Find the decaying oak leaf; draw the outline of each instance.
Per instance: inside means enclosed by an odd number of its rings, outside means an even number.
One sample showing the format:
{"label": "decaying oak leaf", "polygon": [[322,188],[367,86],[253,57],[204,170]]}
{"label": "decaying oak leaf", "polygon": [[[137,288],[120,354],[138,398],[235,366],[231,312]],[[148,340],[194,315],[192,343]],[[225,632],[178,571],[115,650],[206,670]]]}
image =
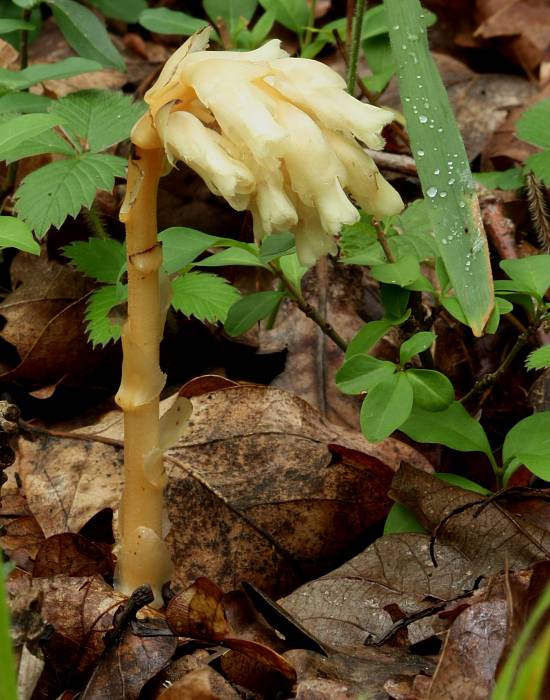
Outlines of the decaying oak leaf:
{"label": "decaying oak leaf", "polygon": [[[342,560],[364,535],[367,528],[385,516],[388,479],[402,460],[430,470],[427,461],[411,447],[391,438],[375,446],[357,432],[332,425],[307,403],[288,392],[261,386],[237,386],[193,397],[193,413],[185,436],[165,454],[167,473],[166,504],[171,527],[168,539],[176,569],[173,583],[176,590],[182,590],[204,575],[226,590],[234,588],[241,579],[247,579],[272,596],[280,596],[307,576],[322,571]],[[55,427],[55,434],[37,434],[34,440],[22,440],[16,469],[20,473],[31,510],[47,535],[78,531],[101,509],[118,507],[121,484],[121,414],[114,411],[92,426]]]}
{"label": "decaying oak leaf", "polygon": [[438,542],[454,546],[470,562],[469,566],[476,575],[490,576],[508,568],[512,570],[524,569],[536,562],[549,558],[550,553],[550,531],[539,527],[518,515],[513,515],[496,501],[483,508],[466,506],[483,500],[480,496],[442,481],[403,464],[393,479],[391,495],[402,504],[412,509],[421,524],[431,532],[436,533]]}
{"label": "decaying oak leaf", "polygon": [[25,497],[16,491],[3,489],[0,504],[0,546],[17,566],[30,573],[33,567],[34,560],[45,539],[44,534],[37,521],[30,511]]}
{"label": "decaying oak leaf", "polygon": [[159,700],[239,700],[242,696],[235,691],[224,678],[210,667],[203,667],[192,671],[188,673],[181,679],[170,685],[170,687],[159,695]]}
{"label": "decaying oak leaf", "polygon": [[63,533],[58,535],[53,535],[45,540],[37,553],[32,572],[33,578],[59,575],[83,577],[87,576],[111,574],[114,569],[109,547],[97,545],[81,535],[74,533]]}
{"label": "decaying oak leaf", "polygon": [[[434,606],[434,601],[449,601],[473,587],[477,575],[470,567],[470,563],[456,548],[446,545],[437,546],[438,567],[434,567],[429,555],[429,538],[423,534],[408,533],[381,537],[360,554],[325,576],[307,583],[279,602],[285,609],[298,618],[307,630],[327,644],[336,646],[361,644],[381,638],[393,625],[392,615],[385,609],[396,604],[405,617]],[[408,629],[409,643],[415,643],[434,634],[433,619],[427,618],[409,625]]]}
{"label": "decaying oak leaf", "polygon": [[382,649],[357,645],[349,645],[330,652],[328,659],[311,651],[293,650],[284,654],[295,667],[298,675],[298,680],[295,690],[297,700],[356,700],[363,697],[375,700],[386,700],[388,696],[383,687],[389,679],[413,678],[419,673],[432,674],[434,666],[431,661],[407,652],[400,648],[387,646]]}
{"label": "decaying oak leaf", "polygon": [[39,596],[41,601],[41,619],[52,628],[52,633],[42,646],[47,661],[62,685],[49,691],[57,690],[55,697],[65,688],[78,686],[97,662],[104,649],[104,634],[111,628],[114,613],[120,603],[124,601],[124,596],[116,592],[99,578],[93,577],[76,577],[54,576],[55,577],[33,579],[20,577],[7,579],[9,601],[13,617],[17,617],[19,611],[24,613],[28,605],[29,596]]}
{"label": "decaying oak leaf", "polygon": [[230,629],[225,616],[222,601],[224,593],[214,583],[205,577],[200,577],[190,587],[173,597],[167,606],[166,617],[169,626],[174,633],[181,636],[212,641],[218,641],[230,635]]}
{"label": "decaying oak leaf", "polygon": [[101,353],[94,352],[85,335],[84,314],[87,295],[92,288],[90,280],[66,266],[46,258],[20,252],[12,263],[10,270],[13,291],[0,303],[0,314],[7,320],[0,337],[17,349],[19,360],[11,367],[4,364],[1,375],[3,381],[17,381],[36,386],[51,385],[68,375],[82,375],[89,372],[101,360]]}

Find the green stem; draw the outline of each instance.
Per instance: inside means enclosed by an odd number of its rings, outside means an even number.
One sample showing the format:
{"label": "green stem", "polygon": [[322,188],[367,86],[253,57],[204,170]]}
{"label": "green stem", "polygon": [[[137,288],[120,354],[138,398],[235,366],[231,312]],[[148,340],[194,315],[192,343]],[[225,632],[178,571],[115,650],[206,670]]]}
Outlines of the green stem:
{"label": "green stem", "polygon": [[10,630],[10,623],[5,582],[3,553],[0,548],[0,678],[2,679],[0,683],[0,700],[17,700],[17,689],[15,667],[13,657]]}
{"label": "green stem", "polygon": [[357,75],[357,68],[361,38],[364,12],[366,3],[365,0],[356,0],[353,21],[351,46],[349,49],[349,57],[347,69],[347,90],[352,95],[354,94]]}
{"label": "green stem", "polygon": [[309,25],[305,36],[303,46],[302,48],[310,44],[312,39],[312,29],[315,24],[315,14],[316,10],[317,0],[311,0],[310,7],[310,15],[308,25]]}
{"label": "green stem", "polygon": [[[266,319],[265,324],[266,330],[271,330],[275,323],[280,307],[281,303],[279,303],[272,311]],[[280,292],[285,290],[285,284],[283,280],[279,278],[279,282],[276,290]]]}
{"label": "green stem", "polygon": [[292,301],[297,305],[299,309],[319,327],[324,334],[328,337],[344,352],[347,350],[347,343],[331,325],[322,316],[319,311],[306,301],[300,291],[284,275],[281,271],[277,269],[274,265],[270,264],[271,269],[283,284]]}

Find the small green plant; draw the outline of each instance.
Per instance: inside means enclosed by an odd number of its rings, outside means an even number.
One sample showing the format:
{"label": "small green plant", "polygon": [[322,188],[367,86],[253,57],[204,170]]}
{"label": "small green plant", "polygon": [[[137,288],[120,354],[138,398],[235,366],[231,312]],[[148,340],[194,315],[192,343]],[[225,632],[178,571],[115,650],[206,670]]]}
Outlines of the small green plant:
{"label": "small green plant", "polygon": [[9,612],[7,602],[7,593],[5,583],[5,579],[10,568],[9,563],[4,563],[2,550],[0,548],[0,676],[1,680],[0,685],[0,700],[18,700],[17,688],[15,668],[12,650],[12,645],[10,631],[10,627]]}

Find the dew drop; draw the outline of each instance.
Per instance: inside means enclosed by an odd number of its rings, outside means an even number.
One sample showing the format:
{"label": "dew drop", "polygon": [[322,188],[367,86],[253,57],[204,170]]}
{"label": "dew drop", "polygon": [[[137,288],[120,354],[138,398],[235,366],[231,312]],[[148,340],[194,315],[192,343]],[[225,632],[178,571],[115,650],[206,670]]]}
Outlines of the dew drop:
{"label": "dew drop", "polygon": [[407,49],[407,45],[406,44],[402,44],[401,46],[402,50],[406,50]]}
{"label": "dew drop", "polygon": [[394,26],[393,24],[393,29],[397,31],[398,29],[399,31],[400,25],[396,24]]}
{"label": "dew drop", "polygon": [[427,123],[428,122],[428,118],[427,116],[422,114],[423,115],[419,115],[419,122],[423,124]]}
{"label": "dew drop", "polygon": [[437,194],[437,188],[435,187],[431,187],[426,191],[426,195],[431,198],[435,197]]}
{"label": "dew drop", "polygon": [[441,191],[439,196],[442,198],[445,198],[447,196],[447,192],[443,191]]}
{"label": "dew drop", "polygon": [[418,157],[419,156],[423,156],[425,155],[425,151],[421,149],[420,148],[417,152]]}
{"label": "dew drop", "polygon": [[409,103],[411,99],[410,97],[405,97],[404,100],[405,102]]}
{"label": "dew drop", "polygon": [[443,128],[442,127],[438,127],[437,129],[438,133],[442,133],[443,132]]}
{"label": "dew drop", "polygon": [[448,185],[453,185],[455,182],[455,178],[450,178],[448,181]]}
{"label": "dew drop", "polygon": [[439,168],[435,170],[434,171],[434,175],[438,175],[440,174],[440,170]]}
{"label": "dew drop", "polygon": [[459,207],[462,208],[464,208],[466,206],[465,203],[466,202],[460,201],[459,203]]}

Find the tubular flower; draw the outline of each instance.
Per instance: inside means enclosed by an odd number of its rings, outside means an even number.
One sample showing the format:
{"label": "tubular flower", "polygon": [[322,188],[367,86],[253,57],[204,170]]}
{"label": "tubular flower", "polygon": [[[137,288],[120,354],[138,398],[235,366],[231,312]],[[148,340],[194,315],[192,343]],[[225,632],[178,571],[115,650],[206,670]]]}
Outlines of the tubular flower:
{"label": "tubular flower", "polygon": [[346,92],[344,80],[330,68],[317,61],[289,57],[276,39],[251,52],[206,51],[209,30],[204,30],[185,42],[167,62],[157,81],[144,97],[150,109],[136,125],[132,135],[133,142],[144,149],[163,148],[170,165],[182,161],[199,174],[213,193],[224,197],[234,209],[251,211],[255,235],[258,241],[268,234],[291,230],[295,235],[298,256],[304,264],[311,265],[323,254],[337,252],[334,238],[343,225],[356,222],[360,215],[348,195],[368,213],[380,217],[397,213],[404,207],[400,196],[384,179],[359,142],[377,150],[383,147],[382,128],[392,120],[391,112],[356,100]]}

